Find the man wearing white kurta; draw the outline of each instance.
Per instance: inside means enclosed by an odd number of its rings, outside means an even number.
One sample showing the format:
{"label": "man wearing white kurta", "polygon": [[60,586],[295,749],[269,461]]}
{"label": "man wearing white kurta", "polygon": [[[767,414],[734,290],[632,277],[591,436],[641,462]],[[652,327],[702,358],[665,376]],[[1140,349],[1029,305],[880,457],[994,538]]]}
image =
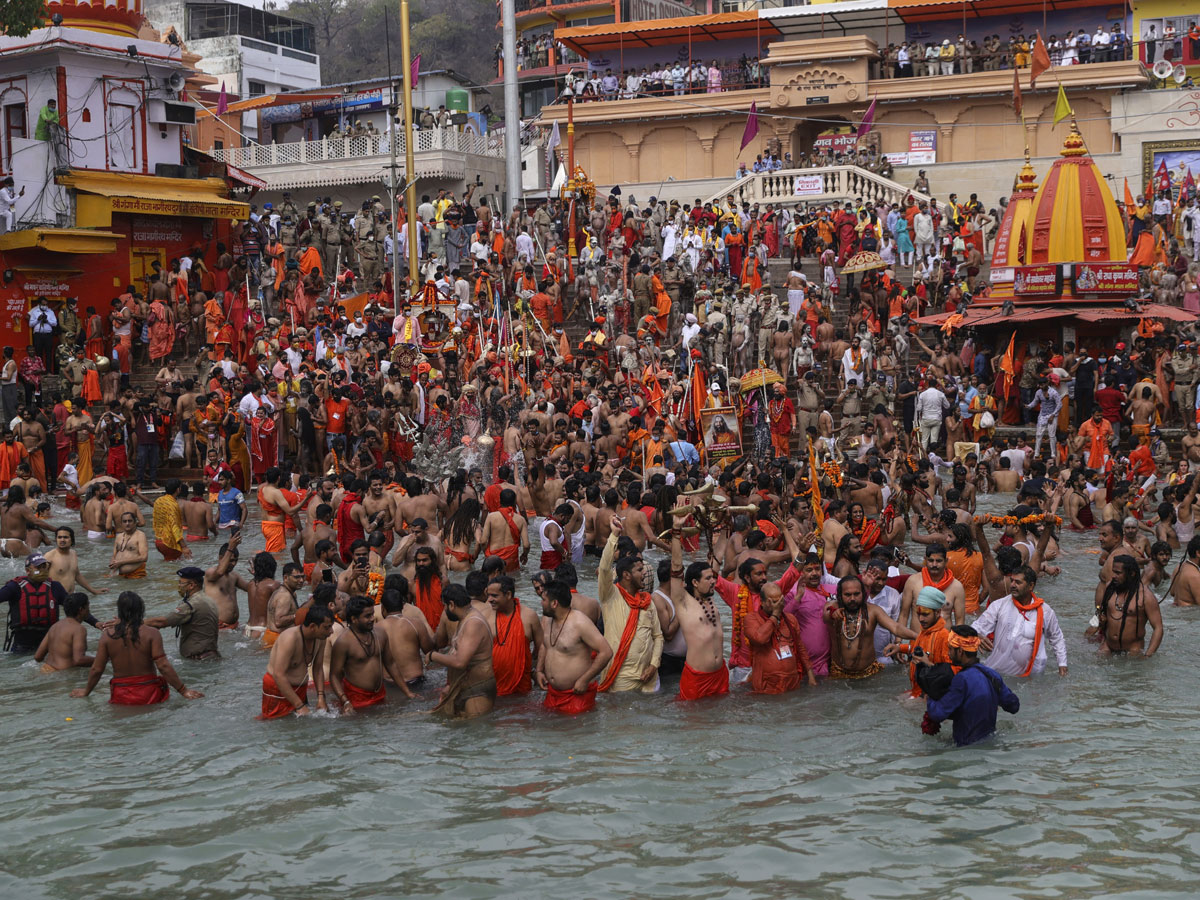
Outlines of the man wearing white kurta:
{"label": "man wearing white kurta", "polygon": [[[1021,566],[1008,577],[1012,593],[991,604],[972,625],[981,636],[991,635],[992,651],[986,662],[989,667],[1003,675],[1022,676],[1041,673],[1045,668],[1047,660],[1046,642],[1051,645],[1055,654],[1060,675],[1067,675],[1067,659],[1065,639],[1054,611],[1033,593],[1037,577],[1029,566]],[[1034,663],[1030,669],[1031,655]]]}

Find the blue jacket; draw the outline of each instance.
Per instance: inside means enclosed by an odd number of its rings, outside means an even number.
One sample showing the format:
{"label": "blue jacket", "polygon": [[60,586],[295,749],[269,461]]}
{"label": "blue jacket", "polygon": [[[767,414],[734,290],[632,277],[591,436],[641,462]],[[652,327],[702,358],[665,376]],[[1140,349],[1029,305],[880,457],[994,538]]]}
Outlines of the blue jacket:
{"label": "blue jacket", "polygon": [[955,675],[946,694],[939,700],[927,699],[927,712],[934,721],[953,719],[953,735],[956,745],[963,746],[982,740],[995,732],[998,706],[1013,714],[1018,712],[1020,705],[1019,698],[1008,689],[1000,675],[983,664],[975,664],[964,669]]}

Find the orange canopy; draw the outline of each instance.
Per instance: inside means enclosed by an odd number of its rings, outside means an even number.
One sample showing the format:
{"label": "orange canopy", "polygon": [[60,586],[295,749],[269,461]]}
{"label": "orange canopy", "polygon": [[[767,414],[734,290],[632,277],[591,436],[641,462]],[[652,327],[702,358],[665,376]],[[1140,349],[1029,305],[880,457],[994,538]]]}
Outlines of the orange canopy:
{"label": "orange canopy", "polygon": [[757,9],[730,12],[678,18],[628,22],[560,29],[555,32],[556,39],[582,56],[627,47],[641,47],[724,40],[761,36],[773,38],[782,34],[772,21],[760,18]]}

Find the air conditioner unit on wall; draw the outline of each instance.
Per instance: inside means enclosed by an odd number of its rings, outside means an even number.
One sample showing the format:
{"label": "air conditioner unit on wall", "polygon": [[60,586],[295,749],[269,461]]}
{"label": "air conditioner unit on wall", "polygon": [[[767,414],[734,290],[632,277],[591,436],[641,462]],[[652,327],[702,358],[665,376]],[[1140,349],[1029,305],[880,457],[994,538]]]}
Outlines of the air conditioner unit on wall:
{"label": "air conditioner unit on wall", "polygon": [[148,123],[156,124],[194,125],[196,121],[196,107],[190,104],[157,99],[149,99],[146,105]]}

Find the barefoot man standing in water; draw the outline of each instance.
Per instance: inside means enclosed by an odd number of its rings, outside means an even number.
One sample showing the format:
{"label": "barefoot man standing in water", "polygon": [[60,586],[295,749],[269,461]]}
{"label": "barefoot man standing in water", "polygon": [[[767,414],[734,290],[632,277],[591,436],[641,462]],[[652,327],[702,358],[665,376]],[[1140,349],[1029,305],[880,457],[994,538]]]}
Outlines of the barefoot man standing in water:
{"label": "barefoot man standing in water", "polygon": [[387,632],[377,625],[373,600],[367,597],[358,595],[350,598],[346,611],[347,630],[335,641],[332,651],[330,674],[331,685],[341,704],[342,713],[348,715],[355,711],[384,703],[387,699],[384,678],[385,667],[396,685],[410,700],[414,697],[389,649]]}
{"label": "barefoot man standing in water", "polygon": [[118,623],[102,634],[86,687],[73,690],[70,695],[75,698],[87,697],[97,685],[111,659],[114,675],[110,683],[110,703],[120,705],[151,705],[163,702],[169,697],[168,684],[186,699],[198,699],[204,696],[201,692],[187,689],[166,656],[159,630],[143,624],[145,609],[141,596],[131,591],[120,593],[117,604]]}
{"label": "barefoot man standing in water", "polygon": [[44,554],[45,558],[50,564],[50,579],[60,583],[68,594],[75,591],[77,584],[93,595],[107,593],[106,589],[96,589],[85,579],[79,570],[77,553],[74,549],[75,537],[73,529],[67,526],[59,526],[55,531],[55,546]]}
{"label": "barefoot man standing in water", "polygon": [[544,586],[541,594],[542,610],[545,620],[545,651],[539,659],[537,677],[538,685],[546,690],[544,707],[564,714],[577,714],[593,709],[598,686],[595,679],[612,658],[612,649],[589,617],[577,610],[571,609],[571,591],[565,582],[553,580]]}
{"label": "barefoot man standing in water", "polygon": [[[307,697],[309,669],[320,673],[323,666],[326,640],[331,634],[334,620],[332,611],[328,607],[312,606],[307,611],[304,624],[286,629],[272,646],[267,668],[262,681],[262,719],[274,719],[293,714],[302,716],[310,714]],[[326,710],[326,689],[323,680],[317,687],[317,710]]]}
{"label": "barefoot man standing in water", "polygon": [[[1096,608],[1101,638],[1100,654],[1104,655],[1128,653],[1132,656],[1153,656],[1158,650],[1163,638],[1163,627],[1159,603],[1154,593],[1143,584],[1137,561],[1131,555],[1119,555],[1111,560],[1112,579],[1098,591]],[[1148,648],[1145,644],[1145,632],[1148,625],[1154,630]]]}
{"label": "barefoot man standing in water", "polygon": [[440,701],[434,711],[456,718],[471,718],[489,713],[493,710],[497,687],[492,663],[493,633],[484,616],[472,606],[471,599],[465,588],[456,584],[447,584],[441,593],[447,619],[458,624],[447,653],[439,651],[430,654],[430,663],[446,666],[448,680]]}
{"label": "barefoot man standing in water", "polygon": [[148,543],[145,534],[137,528],[137,516],[132,512],[123,512],[120,522],[122,531],[115,536],[113,555],[109,567],[112,572],[126,578],[133,579],[146,577],[146,564],[148,557]]}
{"label": "barefoot man standing in water", "polygon": [[716,577],[709,561],[692,562],[685,570],[682,564],[681,530],[676,519],[671,531],[671,568],[670,591],[687,648],[686,658],[680,682],[678,700],[695,700],[729,693],[729,673],[724,656],[724,626],[714,600]]}
{"label": "barefoot man standing in water", "polygon": [[850,574],[838,582],[836,599],[827,605],[823,617],[831,636],[830,677],[834,679],[863,679],[881,672],[884,666],[876,659],[874,634],[877,627],[881,626],[895,636],[912,639],[917,637],[917,633],[897,623],[879,607],[866,601],[866,594],[861,578]]}

